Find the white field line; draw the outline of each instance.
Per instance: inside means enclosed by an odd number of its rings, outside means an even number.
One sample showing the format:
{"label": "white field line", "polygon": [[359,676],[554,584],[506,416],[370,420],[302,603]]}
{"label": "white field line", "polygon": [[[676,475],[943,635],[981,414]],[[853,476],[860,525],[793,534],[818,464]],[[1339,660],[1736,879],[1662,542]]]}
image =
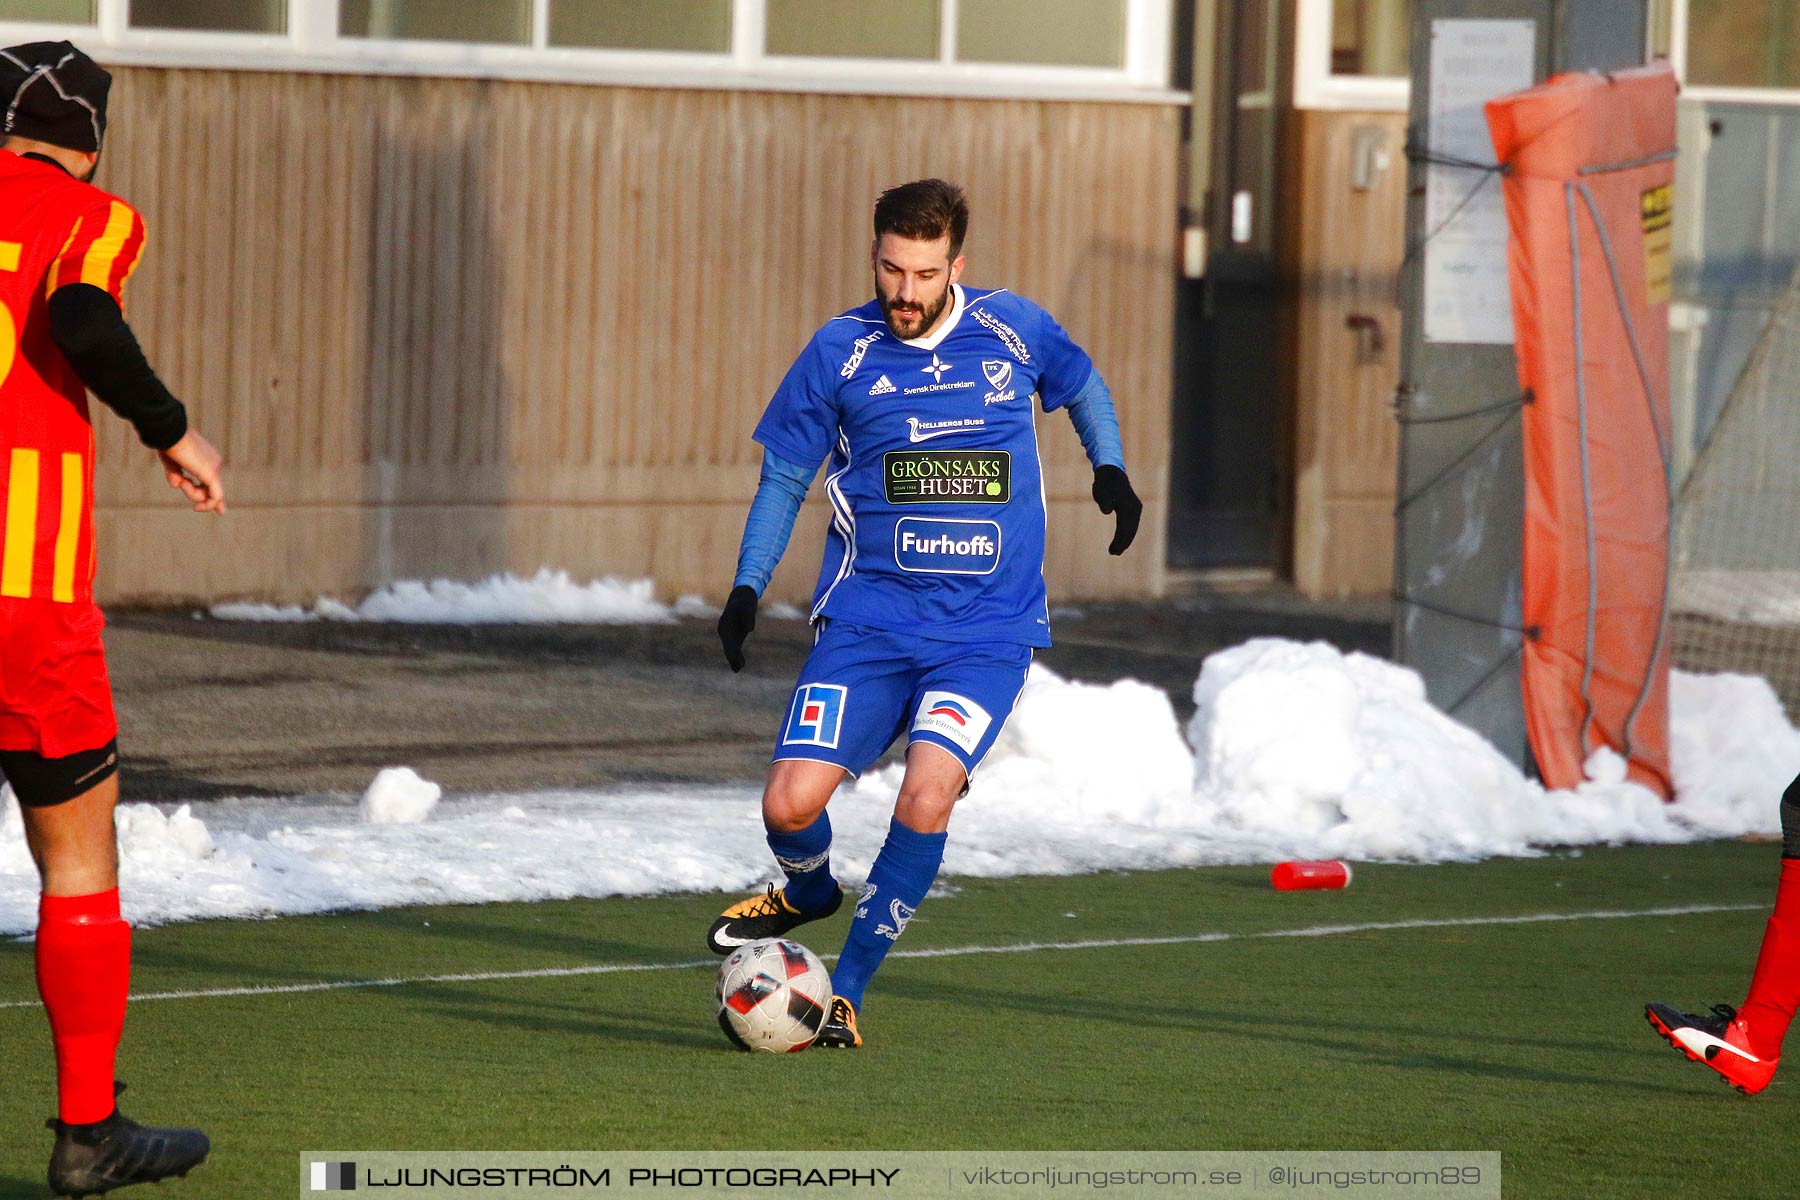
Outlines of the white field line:
{"label": "white field line", "polygon": [[[1581,912],[1406,920],[1355,924],[1325,925],[1245,933],[1215,932],[1172,936],[966,946],[892,951],[889,958],[929,958],[1199,944],[1278,938],[1325,937],[1381,931],[1532,924],[1693,915],[1766,910],[1767,904],[1704,904],[1632,910],[1597,910]],[[356,989],[565,977],[710,968],[723,961],[717,957],[678,962],[601,964],[510,971],[478,972],[145,993],[130,996],[132,1002],[210,998],[284,995]],[[40,1006],[38,999],[0,1001],[0,1010]]]}

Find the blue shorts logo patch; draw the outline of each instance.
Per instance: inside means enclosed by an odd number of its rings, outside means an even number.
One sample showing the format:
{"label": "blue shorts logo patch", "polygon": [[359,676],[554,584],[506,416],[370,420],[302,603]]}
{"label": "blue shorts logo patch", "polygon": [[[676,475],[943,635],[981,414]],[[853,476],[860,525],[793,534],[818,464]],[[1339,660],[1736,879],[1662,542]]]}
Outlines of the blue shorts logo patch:
{"label": "blue shorts logo patch", "polygon": [[1000,560],[1001,531],[997,521],[903,517],[895,525],[895,556],[897,565],[904,571],[916,573],[987,575],[996,569]]}
{"label": "blue shorts logo patch", "polygon": [[918,706],[912,725],[912,733],[930,732],[941,736],[971,755],[975,753],[992,722],[991,714],[979,704],[965,696],[942,690],[933,690],[925,693]]}
{"label": "blue shorts logo patch", "polygon": [[811,745],[834,749],[838,747],[847,690],[844,686],[827,684],[802,684],[796,691],[782,742],[788,745]]}

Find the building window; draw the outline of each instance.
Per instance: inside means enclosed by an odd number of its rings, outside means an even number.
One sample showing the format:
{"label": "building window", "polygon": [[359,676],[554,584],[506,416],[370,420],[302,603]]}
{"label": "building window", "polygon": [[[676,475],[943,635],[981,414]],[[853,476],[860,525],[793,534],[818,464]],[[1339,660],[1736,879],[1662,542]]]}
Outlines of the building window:
{"label": "building window", "polygon": [[957,58],[965,62],[1035,64],[1118,69],[1124,65],[1127,15],[1125,0],[961,0],[957,15]]}
{"label": "building window", "polygon": [[1408,106],[1411,29],[1415,6],[1412,0],[1291,0],[1295,7],[1292,84],[1295,108],[1315,110],[1404,112]]}
{"label": "building window", "polygon": [[1409,75],[1408,60],[1412,11],[1411,0],[1333,0],[1332,13],[1330,70],[1333,75],[1388,77],[1405,77]]}
{"label": "building window", "polygon": [[730,50],[732,26],[731,0],[660,0],[652,5],[631,0],[551,0],[549,19],[549,42],[551,46],[724,53]]}
{"label": "building window", "polygon": [[339,29],[344,37],[529,45],[532,37],[531,0],[482,0],[472,3],[455,0],[342,0]]}
{"label": "building window", "polygon": [[[66,35],[110,65],[292,71],[345,70],[376,73],[685,87],[895,94],[1181,102],[1168,90],[1175,6],[1197,0],[742,0],[0,0],[0,42]],[[1297,0],[1329,10],[1333,0]]]}
{"label": "building window", "polygon": [[1800,12],[1793,0],[1690,0],[1687,24],[1686,80],[1694,85],[1757,88],[1800,88]]}
{"label": "building window", "polygon": [[940,13],[938,0],[888,0],[874,20],[861,4],[839,0],[767,0],[765,46],[767,54],[786,56],[935,60],[940,57]]}
{"label": "building window", "polygon": [[96,19],[96,0],[0,0],[0,20],[10,20],[80,24],[93,24]]}
{"label": "building window", "polygon": [[139,0],[130,0],[128,19],[132,26],[142,28],[259,33],[285,33],[287,29],[286,0]]}

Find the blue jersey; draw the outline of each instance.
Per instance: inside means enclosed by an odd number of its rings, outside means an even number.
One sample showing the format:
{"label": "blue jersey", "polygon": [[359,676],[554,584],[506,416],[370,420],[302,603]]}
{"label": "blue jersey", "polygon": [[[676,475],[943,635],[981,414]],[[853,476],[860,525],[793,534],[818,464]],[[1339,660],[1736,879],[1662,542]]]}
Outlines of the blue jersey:
{"label": "blue jersey", "polygon": [[951,310],[934,334],[907,342],[894,337],[875,300],[825,323],[788,372],[755,430],[754,439],[781,458],[808,468],[830,459],[825,485],[833,516],[811,615],[949,642],[1000,641],[1039,647],[1051,645],[1043,569],[1046,513],[1032,404],[1034,392],[1047,413],[1080,395],[1093,370],[1091,360],[1041,307],[1010,292],[954,287]]}

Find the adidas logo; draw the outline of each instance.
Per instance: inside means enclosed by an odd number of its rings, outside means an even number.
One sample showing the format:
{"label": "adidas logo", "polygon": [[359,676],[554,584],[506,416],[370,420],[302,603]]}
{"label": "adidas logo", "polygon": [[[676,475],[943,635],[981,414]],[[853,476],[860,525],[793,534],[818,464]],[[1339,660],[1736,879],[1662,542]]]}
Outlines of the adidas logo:
{"label": "adidas logo", "polygon": [[879,377],[868,393],[871,396],[892,393],[898,390],[885,374]]}

